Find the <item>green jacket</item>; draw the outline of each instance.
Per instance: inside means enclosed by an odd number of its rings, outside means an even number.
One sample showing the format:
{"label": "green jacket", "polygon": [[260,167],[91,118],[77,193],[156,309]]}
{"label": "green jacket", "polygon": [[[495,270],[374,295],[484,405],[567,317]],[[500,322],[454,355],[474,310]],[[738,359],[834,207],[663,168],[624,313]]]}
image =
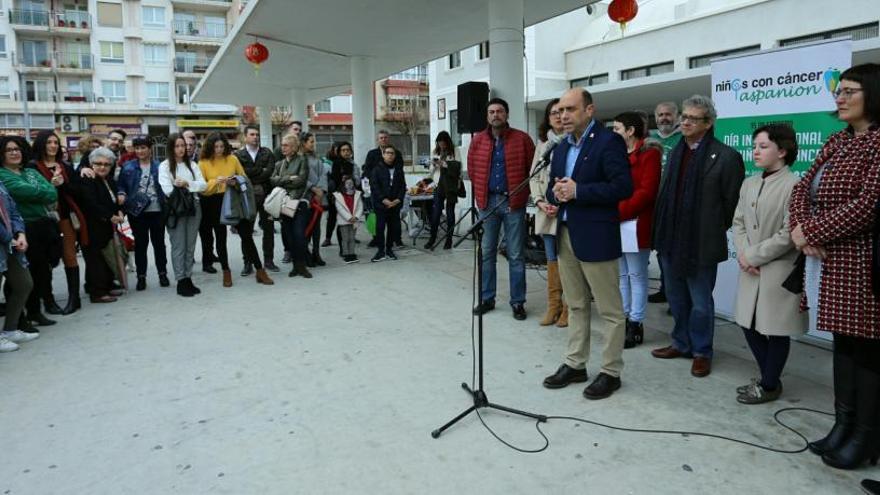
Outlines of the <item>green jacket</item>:
{"label": "green jacket", "polygon": [[27,168],[22,169],[20,174],[16,173],[5,167],[0,167],[0,179],[14,200],[22,217],[25,222],[32,222],[47,217],[51,207],[58,199],[56,188],[35,169]]}
{"label": "green jacket", "polygon": [[309,165],[306,157],[298,154],[292,160],[282,159],[276,163],[270,182],[273,187],[283,187],[287,192],[289,197],[293,199],[302,199],[307,189],[309,174]]}

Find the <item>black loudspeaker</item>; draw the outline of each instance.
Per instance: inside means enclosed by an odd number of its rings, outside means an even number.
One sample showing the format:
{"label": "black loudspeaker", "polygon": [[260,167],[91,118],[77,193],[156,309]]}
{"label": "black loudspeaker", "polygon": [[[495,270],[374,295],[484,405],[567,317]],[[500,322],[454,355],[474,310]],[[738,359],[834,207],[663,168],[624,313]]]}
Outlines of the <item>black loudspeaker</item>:
{"label": "black loudspeaker", "polygon": [[467,82],[457,86],[457,110],[458,122],[457,127],[458,133],[472,133],[481,131],[487,127],[487,122],[486,109],[489,98],[489,87],[488,83],[482,82]]}

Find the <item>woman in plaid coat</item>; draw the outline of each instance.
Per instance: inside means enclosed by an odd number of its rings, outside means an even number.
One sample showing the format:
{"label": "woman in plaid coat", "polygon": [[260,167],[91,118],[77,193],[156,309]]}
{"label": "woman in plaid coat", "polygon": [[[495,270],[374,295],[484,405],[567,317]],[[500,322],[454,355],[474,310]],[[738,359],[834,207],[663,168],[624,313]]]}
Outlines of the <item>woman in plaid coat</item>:
{"label": "woman in plaid coat", "polygon": [[873,233],[875,228],[875,209],[880,196],[880,64],[865,64],[845,70],[834,94],[840,120],[849,124],[846,129],[831,136],[824,146],[812,167],[794,189],[790,206],[791,235],[796,247],[806,254],[804,310],[808,306],[816,315],[816,329],[834,333],[834,380],[836,423],[826,437],[810,444],[810,449],[821,456],[826,464],[843,469],[854,469],[869,459],[875,464],[880,448],[877,419],[880,415],[880,296],[872,290]]}

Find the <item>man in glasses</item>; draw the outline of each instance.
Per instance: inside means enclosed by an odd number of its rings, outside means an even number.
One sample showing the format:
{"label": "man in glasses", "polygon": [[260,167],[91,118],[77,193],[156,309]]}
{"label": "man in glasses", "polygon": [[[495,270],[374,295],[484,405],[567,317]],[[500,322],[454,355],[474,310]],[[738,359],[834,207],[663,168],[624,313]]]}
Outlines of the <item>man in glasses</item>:
{"label": "man in glasses", "polygon": [[656,205],[653,230],[653,242],[663,267],[666,294],[674,321],[671,345],[652,351],[654,357],[664,359],[683,357],[693,358],[691,372],[694,377],[706,377],[711,371],[714,330],[714,306],[713,295],[718,263],[728,259],[727,231],[731,226],[745,172],[741,155],[715,138],[712,131],[717,114],[711,98],[695,95],[682,102],[681,127],[682,138],[669,155]]}

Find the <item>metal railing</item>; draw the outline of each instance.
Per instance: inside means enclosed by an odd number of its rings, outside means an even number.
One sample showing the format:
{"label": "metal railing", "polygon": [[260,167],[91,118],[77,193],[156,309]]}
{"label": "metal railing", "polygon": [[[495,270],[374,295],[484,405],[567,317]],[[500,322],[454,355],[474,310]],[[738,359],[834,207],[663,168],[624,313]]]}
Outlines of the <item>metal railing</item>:
{"label": "metal railing", "polygon": [[214,39],[224,39],[229,31],[230,25],[225,23],[203,22],[183,20],[178,20],[172,21],[172,27],[175,35]]}
{"label": "metal railing", "polygon": [[55,68],[60,69],[94,69],[94,59],[93,55],[89,53],[73,52],[55,52]]}
{"label": "metal railing", "polygon": [[181,57],[175,57],[174,66],[174,71],[184,73],[205,73],[212,59],[204,57],[190,58],[192,57]]}
{"label": "metal railing", "polygon": [[96,98],[94,93],[73,92],[65,91],[55,92],[54,100],[59,103],[94,103]]}
{"label": "metal railing", "polygon": [[57,12],[59,11],[11,9],[9,12],[9,22],[12,24],[43,27],[89,29],[92,25],[89,12],[72,10]]}
{"label": "metal railing", "polygon": [[52,59],[51,54],[46,53],[45,55],[42,54],[22,55],[16,60],[18,64],[24,67],[35,68],[52,68]]}

